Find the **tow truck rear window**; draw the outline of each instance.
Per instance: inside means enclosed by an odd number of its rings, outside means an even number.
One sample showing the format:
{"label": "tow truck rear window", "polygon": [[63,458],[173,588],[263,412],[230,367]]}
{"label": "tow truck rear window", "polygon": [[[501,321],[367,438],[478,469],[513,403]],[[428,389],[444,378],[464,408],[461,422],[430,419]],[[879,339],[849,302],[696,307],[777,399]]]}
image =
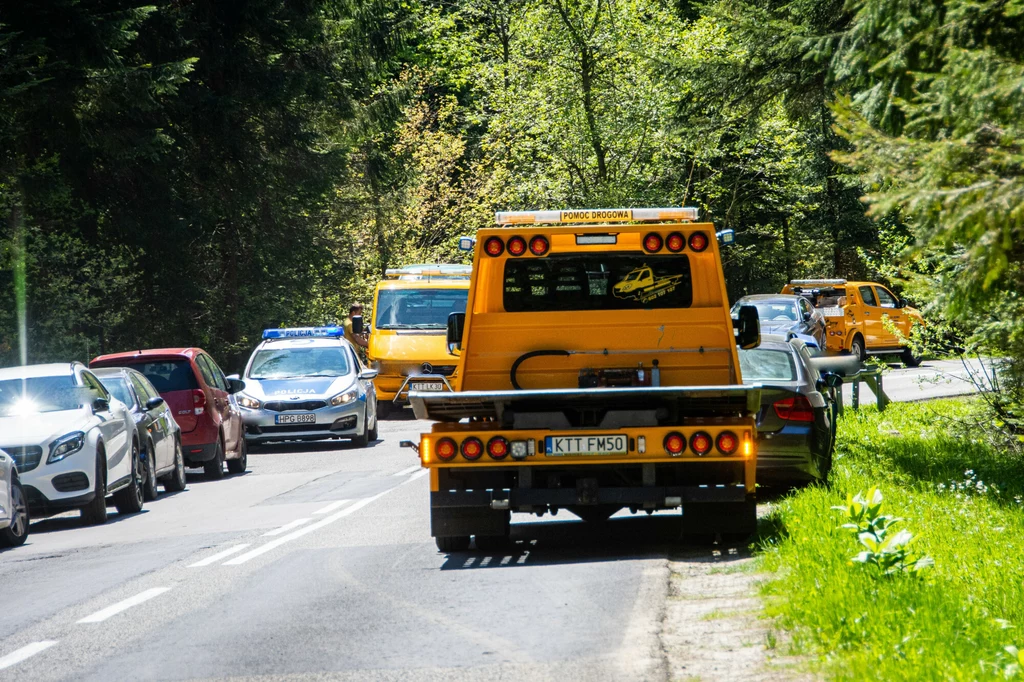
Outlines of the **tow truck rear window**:
{"label": "tow truck rear window", "polygon": [[504,272],[503,306],[506,312],[536,312],[590,310],[615,310],[669,308],[686,308],[692,304],[692,285],[689,258],[685,255],[660,256],[629,253],[604,253],[600,254],[558,254],[542,259],[506,260]]}

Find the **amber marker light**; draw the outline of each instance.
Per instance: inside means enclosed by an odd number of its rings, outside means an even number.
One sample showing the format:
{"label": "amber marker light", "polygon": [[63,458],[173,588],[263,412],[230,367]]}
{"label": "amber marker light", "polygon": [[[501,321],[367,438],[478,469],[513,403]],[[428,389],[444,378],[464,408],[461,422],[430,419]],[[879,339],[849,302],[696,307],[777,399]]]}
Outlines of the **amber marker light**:
{"label": "amber marker light", "polygon": [[744,458],[749,458],[752,454],[753,449],[751,436],[749,432],[744,432],[743,439],[743,454]]}

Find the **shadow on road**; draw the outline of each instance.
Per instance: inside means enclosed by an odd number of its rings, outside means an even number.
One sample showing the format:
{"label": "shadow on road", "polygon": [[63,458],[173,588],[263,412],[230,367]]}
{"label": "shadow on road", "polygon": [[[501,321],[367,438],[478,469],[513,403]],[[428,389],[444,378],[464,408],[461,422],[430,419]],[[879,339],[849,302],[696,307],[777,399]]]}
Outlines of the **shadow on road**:
{"label": "shadow on road", "polygon": [[[84,526],[78,511],[72,512],[66,512],[32,521],[30,528],[32,534],[56,532],[81,529],[90,526]],[[115,511],[108,511],[108,517],[106,523],[101,525],[108,526],[135,517],[146,515],[150,511],[146,508],[135,514],[121,514]]]}
{"label": "shadow on road", "polygon": [[249,445],[248,453],[250,457],[266,454],[303,454],[323,452],[365,451],[383,445],[383,441],[379,439],[371,442],[364,448],[356,447],[351,440],[331,440],[307,441],[293,441],[255,445]]}

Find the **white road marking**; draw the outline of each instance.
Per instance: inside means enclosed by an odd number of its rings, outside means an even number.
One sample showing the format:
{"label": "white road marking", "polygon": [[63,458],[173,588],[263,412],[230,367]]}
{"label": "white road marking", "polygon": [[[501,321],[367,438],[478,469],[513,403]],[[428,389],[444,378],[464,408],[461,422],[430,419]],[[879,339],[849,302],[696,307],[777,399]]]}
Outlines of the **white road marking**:
{"label": "white road marking", "polygon": [[96,623],[104,621],[117,614],[151,599],[170,590],[170,587],[159,587],[157,588],[152,588],[97,612],[78,621],[78,623]]}
{"label": "white road marking", "polygon": [[0,659],[0,670],[10,667],[27,659],[39,653],[56,644],[57,641],[46,640],[31,643],[1,658]]}
{"label": "white road marking", "polygon": [[414,480],[423,477],[429,473],[429,469],[423,469],[420,471],[410,476],[408,480]]}
{"label": "white road marking", "polygon": [[421,469],[421,465],[415,465],[408,468],[393,474],[393,476],[399,477],[411,474]]}
{"label": "white road marking", "polygon": [[245,549],[250,544],[242,544],[236,545],[218,553],[192,564],[188,568],[208,566],[220,560]]}
{"label": "white road marking", "polygon": [[341,500],[339,501],[333,502],[318,510],[312,513],[315,515],[321,515],[329,513],[345,505],[352,500]]}
{"label": "white road marking", "polygon": [[268,537],[275,536],[309,522],[313,519],[310,518],[300,518],[274,530],[265,533],[262,537]]}
{"label": "white road marking", "polygon": [[342,510],[275,540],[269,542],[240,556],[225,562],[223,565],[240,565],[273,550],[282,545],[328,525],[355,512],[419,476],[414,475],[392,487],[371,497],[360,500]]}

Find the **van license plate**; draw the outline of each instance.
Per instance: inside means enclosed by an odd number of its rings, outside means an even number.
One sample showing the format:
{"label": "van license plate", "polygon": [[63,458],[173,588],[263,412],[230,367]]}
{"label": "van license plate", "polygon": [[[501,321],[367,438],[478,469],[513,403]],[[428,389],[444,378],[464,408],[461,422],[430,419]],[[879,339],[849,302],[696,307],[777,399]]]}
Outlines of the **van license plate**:
{"label": "van license plate", "polygon": [[549,436],[545,438],[545,455],[550,456],[608,455],[627,455],[628,436],[619,434],[609,435],[555,436]]}
{"label": "van license plate", "polygon": [[277,424],[293,424],[316,423],[316,415],[311,413],[307,413],[305,414],[286,414],[278,415],[274,418]]}
{"label": "van license plate", "polygon": [[414,382],[412,385],[412,390],[421,391],[443,391],[445,387],[443,382]]}

